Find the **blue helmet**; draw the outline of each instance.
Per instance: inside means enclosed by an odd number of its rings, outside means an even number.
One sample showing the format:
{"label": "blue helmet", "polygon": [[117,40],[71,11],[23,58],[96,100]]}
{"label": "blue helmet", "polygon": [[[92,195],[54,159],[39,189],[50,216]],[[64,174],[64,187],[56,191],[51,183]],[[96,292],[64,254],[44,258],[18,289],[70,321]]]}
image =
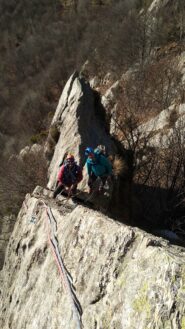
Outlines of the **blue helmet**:
{"label": "blue helmet", "polygon": [[91,153],[95,154],[94,153],[94,152],[93,148],[89,147],[88,146],[85,150],[85,155],[87,156]]}

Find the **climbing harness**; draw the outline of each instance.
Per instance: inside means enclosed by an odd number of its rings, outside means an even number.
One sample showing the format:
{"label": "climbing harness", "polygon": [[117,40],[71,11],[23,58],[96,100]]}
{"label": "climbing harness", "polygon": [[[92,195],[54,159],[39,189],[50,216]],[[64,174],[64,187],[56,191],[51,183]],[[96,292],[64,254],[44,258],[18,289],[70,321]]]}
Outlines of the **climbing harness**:
{"label": "climbing harness", "polygon": [[[59,251],[58,245],[58,241],[56,236],[57,230],[57,223],[55,218],[50,207],[47,206],[43,200],[39,200],[39,203],[42,203],[43,207],[46,211],[47,217],[47,225],[48,241],[50,246],[60,274],[62,279],[63,285],[69,297],[70,302],[72,307],[73,314],[76,322],[76,327],[77,329],[81,329],[83,328],[82,321],[81,317],[83,312],[80,303],[77,298],[74,288],[71,275],[70,275],[65,266],[62,258]],[[35,217],[35,215],[32,216]]]}

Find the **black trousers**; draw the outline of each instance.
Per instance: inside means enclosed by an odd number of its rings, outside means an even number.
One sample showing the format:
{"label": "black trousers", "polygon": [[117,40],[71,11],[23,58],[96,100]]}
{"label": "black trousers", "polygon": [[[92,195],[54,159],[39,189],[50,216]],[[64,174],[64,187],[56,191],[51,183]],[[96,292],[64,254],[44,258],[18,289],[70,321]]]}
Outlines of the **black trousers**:
{"label": "black trousers", "polygon": [[[58,183],[58,184],[53,194],[53,198],[57,198],[55,197],[62,192],[63,195],[68,196],[68,194],[65,189],[65,186],[62,184]],[[77,185],[78,184],[73,184],[73,189],[72,187],[71,193],[74,194],[76,193]]]}
{"label": "black trousers", "polygon": [[108,176],[96,176],[93,172],[90,177],[89,175],[88,184],[88,185],[92,190],[93,186],[93,185],[98,177],[101,179],[100,185],[99,188],[102,189],[105,184],[106,181]]}
{"label": "black trousers", "polygon": [[64,185],[60,184],[58,184],[53,194],[53,198],[57,198],[55,197],[63,191],[61,190],[65,190],[65,189]]}

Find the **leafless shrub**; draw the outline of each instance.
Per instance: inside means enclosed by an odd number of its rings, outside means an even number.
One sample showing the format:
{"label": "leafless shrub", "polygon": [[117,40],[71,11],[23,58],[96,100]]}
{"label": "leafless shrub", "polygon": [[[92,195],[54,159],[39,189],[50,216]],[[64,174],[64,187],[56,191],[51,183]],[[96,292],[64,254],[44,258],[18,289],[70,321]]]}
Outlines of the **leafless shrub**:
{"label": "leafless shrub", "polygon": [[[88,58],[91,68],[91,75],[98,74],[102,76],[110,70],[118,75],[129,67],[136,63],[142,64],[150,61],[151,46],[159,46],[166,41],[161,39],[165,29],[164,25],[171,25],[172,20],[181,41],[184,37],[183,0],[171,1],[172,5],[166,7],[160,15],[158,26],[154,32],[150,30],[146,10],[141,14],[141,7],[147,8],[151,1],[95,1],[98,6],[91,6],[92,2],[82,1],[65,2],[72,5],[72,10],[61,1],[40,0],[39,3],[20,0],[18,5],[15,0],[10,3],[2,0],[0,9],[3,13],[0,20],[2,35],[0,43],[1,55],[1,63],[0,72],[2,78],[0,84],[2,96],[0,100],[2,112],[0,126],[18,136],[17,147],[22,148],[22,141],[28,141],[32,135],[48,128],[45,118],[48,112],[54,112],[59,95],[67,79],[75,68],[79,69]],[[178,14],[171,16],[166,20],[164,16],[170,6]],[[162,102],[160,94],[161,83],[156,82],[159,92],[158,103]],[[24,120],[29,123],[25,129],[20,129],[20,125]],[[145,94],[145,98],[140,97],[141,107],[144,102],[146,109],[147,98]],[[143,88],[143,81],[139,90],[148,92],[147,88]],[[163,99],[163,103],[169,103],[169,98]],[[10,20],[8,15],[13,15],[14,19]],[[38,115],[38,121],[31,120]],[[157,106],[156,98],[152,105]],[[9,26],[7,31],[7,21]]]}
{"label": "leafless shrub", "polygon": [[134,117],[140,118],[140,122],[149,118],[157,114],[164,109],[170,106],[172,102],[176,101],[178,104],[181,100],[181,96],[183,87],[181,80],[181,74],[178,70],[176,63],[173,59],[169,58],[168,59],[164,59],[159,62],[155,61],[142,67],[137,71],[130,74],[130,77],[123,80],[122,85],[122,92],[120,102],[119,102],[121,109],[117,108],[119,112],[126,112],[131,111],[135,113]]}
{"label": "leafless shrub", "polygon": [[173,1],[169,1],[167,6],[162,7],[158,13],[158,28],[156,31],[156,41],[159,45],[160,42],[164,44],[170,41],[178,41],[182,42],[184,40],[185,36],[185,22],[184,18],[185,10],[184,1],[182,0],[171,0]]}
{"label": "leafless shrub", "polygon": [[158,150],[158,161],[152,173],[150,178],[149,183],[161,188],[166,191],[165,197],[165,201],[163,205],[163,216],[170,224],[173,229],[179,228],[179,222],[185,233],[185,215],[184,217],[185,209],[185,147],[185,125],[183,119],[178,119],[178,126],[176,123],[173,129],[173,133],[169,135],[168,139],[168,143],[166,147],[161,150]]}
{"label": "leafless shrub", "polygon": [[25,193],[31,193],[36,185],[46,186],[47,180],[47,164],[42,151],[34,153],[29,151],[23,158],[16,156],[12,156],[7,162],[7,160],[1,163],[0,174],[0,202],[1,214],[17,213],[25,197]]}
{"label": "leafless shrub", "polygon": [[180,75],[171,61],[162,62],[144,66],[142,70],[132,74],[130,79],[123,81],[122,90],[117,106],[117,111],[112,118],[114,120],[116,128],[115,132],[117,137],[125,148],[132,151],[134,160],[133,165],[134,183],[140,186],[140,197],[146,193],[147,187],[150,189],[151,200],[146,199],[142,199],[142,203],[150,206],[146,206],[143,211],[143,215],[147,216],[151,210],[151,201],[157,200],[154,207],[158,208],[156,217],[162,216],[165,221],[165,214],[166,209],[170,209],[167,216],[169,222],[172,216],[176,221],[179,216],[180,207],[176,208],[179,201],[179,196],[184,197],[184,174],[184,165],[185,161],[184,150],[184,127],[180,127],[176,112],[172,114],[170,120],[171,128],[173,125],[173,133],[169,138],[168,145],[159,144],[159,147],[152,147],[150,141],[153,135],[157,132],[141,129],[141,124],[157,114],[175,100],[177,105],[180,101],[181,84]]}

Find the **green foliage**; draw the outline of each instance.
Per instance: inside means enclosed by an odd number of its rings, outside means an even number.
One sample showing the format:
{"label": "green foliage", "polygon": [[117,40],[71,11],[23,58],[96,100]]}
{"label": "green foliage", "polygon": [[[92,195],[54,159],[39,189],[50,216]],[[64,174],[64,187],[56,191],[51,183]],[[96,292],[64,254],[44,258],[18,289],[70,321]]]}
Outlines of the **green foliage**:
{"label": "green foliage", "polygon": [[49,133],[50,135],[57,144],[58,139],[60,135],[59,129],[58,129],[56,125],[52,125],[50,129],[49,128]]}
{"label": "green foliage", "polygon": [[38,143],[38,144],[43,142],[45,139],[46,141],[46,139],[48,135],[48,131],[41,131],[40,133],[35,135],[31,136],[30,141],[32,144]]}
{"label": "green foliage", "polygon": [[39,143],[39,140],[38,135],[33,135],[32,137],[31,135],[30,141],[32,144]]}

